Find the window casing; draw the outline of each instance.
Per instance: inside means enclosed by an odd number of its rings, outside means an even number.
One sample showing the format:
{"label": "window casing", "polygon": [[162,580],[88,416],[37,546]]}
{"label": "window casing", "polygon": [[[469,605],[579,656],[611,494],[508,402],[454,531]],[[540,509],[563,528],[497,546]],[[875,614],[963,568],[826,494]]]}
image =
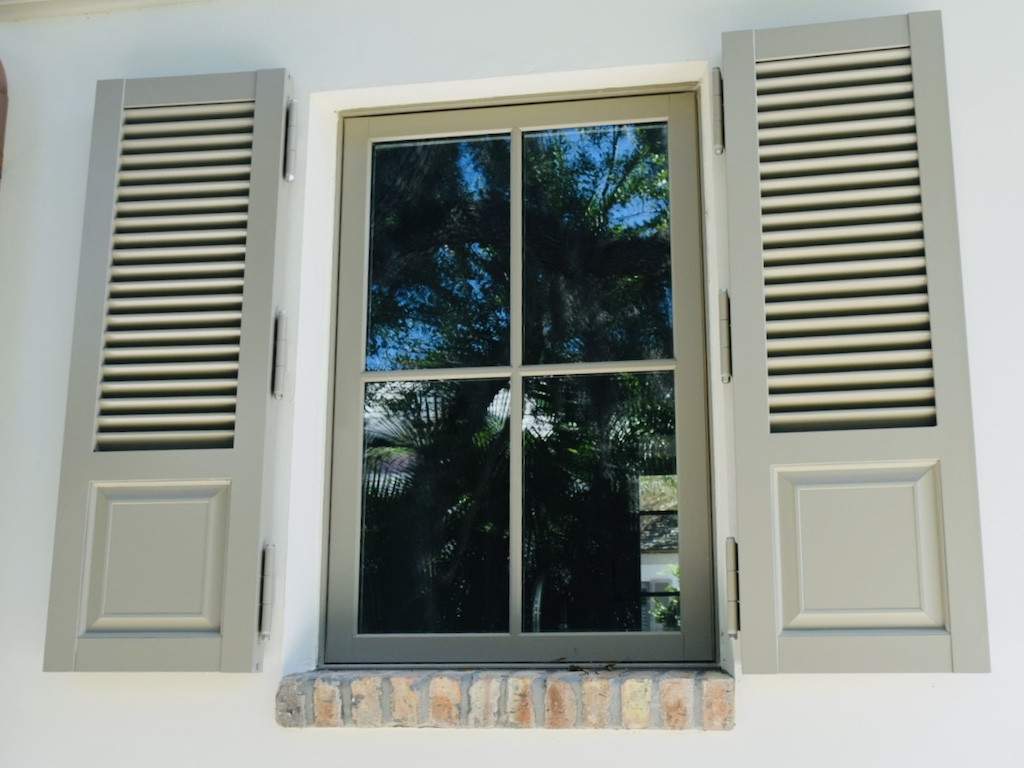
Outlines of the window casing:
{"label": "window casing", "polygon": [[[353,118],[344,119],[338,313],[325,663],[450,664],[521,664],[588,662],[709,662],[715,660],[711,559],[710,487],[701,234],[701,215],[696,99],[693,93],[675,94]],[[651,610],[644,611],[640,627],[631,613],[630,631],[593,631],[592,627],[565,626],[551,632],[550,620],[540,617],[536,585],[524,596],[524,539],[530,536],[530,520],[524,521],[524,413],[530,422],[530,390],[544,381],[568,389],[617,377],[633,382],[668,379],[673,418],[680,576],[678,598],[682,617],[679,631],[638,631],[651,626]],[[509,607],[481,631],[415,631],[390,617],[368,621],[364,601],[368,575],[362,564],[367,551],[364,502],[369,473],[365,450],[372,424],[366,415],[371,392],[467,386],[500,380],[507,387],[508,471],[507,590],[493,595]],[[529,339],[524,339],[524,230],[524,144],[546,131],[620,125],[663,126],[667,148],[670,285],[669,354],[639,354],[640,359],[557,360],[536,351],[536,322]],[[508,142],[508,279],[507,356],[456,364],[385,360],[373,346],[375,304],[369,297],[372,284],[375,149],[457,139],[478,144],[493,137]],[[644,510],[641,503],[632,512],[655,523],[653,512],[671,511],[671,503]],[[665,584],[650,583],[647,592],[665,591]]]}

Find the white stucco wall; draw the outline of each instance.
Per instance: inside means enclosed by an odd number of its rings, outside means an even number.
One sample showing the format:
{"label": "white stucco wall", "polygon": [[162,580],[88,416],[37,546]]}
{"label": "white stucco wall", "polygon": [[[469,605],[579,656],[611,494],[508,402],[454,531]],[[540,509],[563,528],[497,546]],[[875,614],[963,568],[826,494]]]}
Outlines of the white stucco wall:
{"label": "white stucco wall", "polygon": [[[1024,459],[1024,353],[1017,310],[1024,266],[1017,227],[1024,208],[1024,152],[1017,136],[1024,121],[1024,59],[1019,52],[1024,6],[1010,0],[630,0],[521,0],[509,4],[489,0],[219,0],[91,16],[52,18],[0,25],[0,55],[8,72],[11,99],[4,178],[0,182],[0,601],[0,766],[101,765],[127,766],[438,765],[608,764],[813,766],[1020,764],[1024,631],[1020,594],[1024,579],[1024,505],[1017,485]],[[510,92],[547,83],[569,87],[611,77],[670,76],[681,62],[717,61],[722,30],[837,20],[934,8],[944,11],[977,446],[993,672],[987,675],[742,677],[737,688],[737,728],[729,733],[526,732],[355,730],[287,731],[273,722],[273,696],[281,672],[309,666],[315,649],[322,434],[318,427],[325,386],[326,296],[322,278],[330,259],[332,206],[330,105],[443,99],[445,88],[410,86],[441,81],[460,94]],[[300,175],[291,198],[287,281],[298,358],[282,418],[294,438],[280,445],[274,538],[288,551],[277,590],[284,602],[261,675],[42,674],[41,667],[94,84],[97,79],[227,71],[277,66],[289,68],[301,109]],[[627,67],[608,74],[557,74]]]}

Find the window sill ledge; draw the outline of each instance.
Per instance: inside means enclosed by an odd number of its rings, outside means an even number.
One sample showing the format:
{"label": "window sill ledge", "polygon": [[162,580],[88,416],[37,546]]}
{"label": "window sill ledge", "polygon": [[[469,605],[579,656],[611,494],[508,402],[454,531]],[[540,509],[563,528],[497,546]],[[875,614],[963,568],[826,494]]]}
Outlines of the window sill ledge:
{"label": "window sill ledge", "polygon": [[381,670],[346,672],[323,670],[286,676],[281,682],[276,697],[276,721],[284,727],[387,727],[728,730],[734,726],[734,680],[721,671],[642,670],[589,672],[493,670],[475,672],[438,670],[422,671]]}

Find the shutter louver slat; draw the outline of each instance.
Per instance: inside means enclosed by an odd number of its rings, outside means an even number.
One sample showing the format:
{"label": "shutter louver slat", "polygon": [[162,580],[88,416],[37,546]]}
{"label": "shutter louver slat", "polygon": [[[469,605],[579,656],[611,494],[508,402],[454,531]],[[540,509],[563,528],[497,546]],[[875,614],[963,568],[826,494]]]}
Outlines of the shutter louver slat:
{"label": "shutter louver slat", "polygon": [[756,62],[755,70],[756,76],[778,76],[827,71],[838,71],[849,68],[858,68],[868,65],[878,66],[910,62],[910,52],[908,48],[902,47],[869,51],[823,55]]}
{"label": "shutter louver slat", "polygon": [[934,391],[931,386],[931,348],[916,135],[909,48],[759,62],[756,66],[764,264],[770,420],[771,431],[802,431],[930,425],[935,423]]}
{"label": "shutter louver slat", "polygon": [[787,110],[777,110],[765,112],[758,115],[758,127],[763,128],[793,125],[804,127],[809,131],[814,123],[853,119],[864,119],[877,116],[898,115],[911,115],[913,111],[913,99],[890,99],[874,102],[862,102],[850,104],[836,104],[817,107],[804,107]]}
{"label": "shutter louver slat", "polygon": [[761,94],[757,96],[757,108],[766,110],[817,107],[848,104],[862,101],[871,102],[889,98],[902,99],[913,96],[912,82],[905,82],[862,85]]}
{"label": "shutter louver slat", "polygon": [[[164,185],[180,182],[196,182],[247,181],[250,173],[250,164],[217,165],[186,167],[165,167],[122,169],[117,177],[122,185]],[[124,189],[124,195],[140,192],[140,186],[135,186]],[[142,191],[149,187],[141,187]]]}
{"label": "shutter louver slat", "polygon": [[95,445],[100,451],[232,447],[234,440],[235,415],[253,135],[253,102],[124,109],[120,159]]}

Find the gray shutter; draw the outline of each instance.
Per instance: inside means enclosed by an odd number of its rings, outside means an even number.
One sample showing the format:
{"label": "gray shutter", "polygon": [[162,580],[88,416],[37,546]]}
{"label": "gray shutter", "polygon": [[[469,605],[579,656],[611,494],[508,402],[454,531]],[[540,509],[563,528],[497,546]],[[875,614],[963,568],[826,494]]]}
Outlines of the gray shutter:
{"label": "gray shutter", "polygon": [[282,69],[237,74],[99,82],[97,90],[74,333],[44,667],[48,670],[202,670],[251,671],[259,660],[257,624],[268,461],[275,253],[278,227],[286,77]]}
{"label": "gray shutter", "polygon": [[725,110],[730,235],[742,663],[747,672],[988,670],[988,652],[968,372],[940,14],[916,13],[904,16],[723,35]]}

